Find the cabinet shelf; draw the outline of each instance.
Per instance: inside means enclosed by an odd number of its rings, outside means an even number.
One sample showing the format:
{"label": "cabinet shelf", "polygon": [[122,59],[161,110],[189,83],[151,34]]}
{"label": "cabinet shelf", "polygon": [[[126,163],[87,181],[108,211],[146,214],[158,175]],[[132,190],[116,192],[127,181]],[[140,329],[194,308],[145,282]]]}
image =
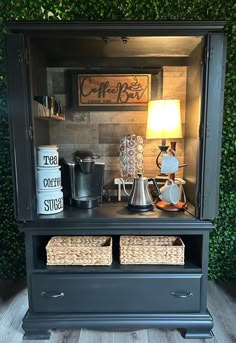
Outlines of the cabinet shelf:
{"label": "cabinet shelf", "polygon": [[69,266],[57,266],[59,265],[52,266],[48,266],[42,261],[37,261],[37,263],[35,266],[34,271],[39,272],[52,273],[50,272],[57,273],[100,273],[98,272],[105,273],[146,273],[144,274],[153,273],[201,273],[201,268],[197,265],[190,261],[186,261],[184,265],[121,265],[118,261],[114,261],[110,266],[81,266],[77,265]]}
{"label": "cabinet shelf", "polygon": [[[102,229],[104,230],[108,228],[107,224],[112,225],[111,234],[115,231],[116,224],[120,229],[121,233],[127,223],[130,228],[130,224],[134,224],[136,228],[141,228],[145,229],[150,226],[161,227],[166,227],[167,222],[174,224],[173,228],[181,227],[182,228],[199,228],[199,221],[191,213],[192,206],[189,203],[189,211],[173,212],[162,211],[155,208],[154,210],[146,212],[133,212],[128,209],[127,202],[119,202],[115,201],[110,203],[103,202],[98,207],[91,209],[81,209],[66,205],[65,204],[64,211],[56,214],[46,215],[39,215],[31,222],[25,224],[23,228],[26,232],[28,227],[32,230],[35,226],[36,230],[40,226],[42,231],[48,232],[49,228],[57,227],[58,234],[65,229],[65,225],[68,229],[73,227],[82,228],[85,223],[88,231],[94,227],[94,232]],[[212,228],[206,221],[205,225],[208,230]],[[95,227],[92,223],[96,223]],[[203,226],[201,222],[201,229]]]}
{"label": "cabinet shelf", "polygon": [[59,115],[55,114],[51,114],[48,116],[38,116],[37,119],[44,120],[56,120],[63,121],[65,120],[65,116],[61,114],[60,115],[58,114]]}
{"label": "cabinet shelf", "polygon": [[119,253],[119,244],[120,236],[112,235],[113,245],[113,252],[112,250],[113,261],[110,266],[99,266],[95,265],[91,266],[69,265],[47,265],[47,258],[46,247],[48,242],[52,236],[50,235],[39,235],[33,236],[34,255],[33,262],[34,260],[33,266],[34,272],[46,272],[52,273],[56,272],[73,273],[91,273],[95,272],[110,273],[142,273],[146,274],[151,273],[200,273],[202,270],[202,262],[201,258],[202,248],[202,235],[186,235],[179,235],[185,245],[185,265],[162,265],[140,264],[134,265],[130,264],[128,265],[120,264]]}
{"label": "cabinet shelf", "polygon": [[46,107],[39,102],[35,100],[33,102],[33,109],[34,115],[36,119],[45,120],[65,120],[65,118],[64,114],[60,113],[54,113],[56,114],[50,113],[50,112],[49,108]]}

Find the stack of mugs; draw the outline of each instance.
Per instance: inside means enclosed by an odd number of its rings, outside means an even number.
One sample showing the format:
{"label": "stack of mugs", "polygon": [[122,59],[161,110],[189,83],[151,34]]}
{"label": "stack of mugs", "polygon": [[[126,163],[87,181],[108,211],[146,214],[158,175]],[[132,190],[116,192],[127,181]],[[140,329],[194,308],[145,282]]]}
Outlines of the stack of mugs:
{"label": "stack of mugs", "polygon": [[39,146],[37,150],[38,163],[37,170],[37,208],[38,214],[54,214],[63,211],[63,196],[61,184],[61,174],[60,167],[58,163],[59,159],[58,152],[58,147],[55,145],[49,145],[45,146]]}

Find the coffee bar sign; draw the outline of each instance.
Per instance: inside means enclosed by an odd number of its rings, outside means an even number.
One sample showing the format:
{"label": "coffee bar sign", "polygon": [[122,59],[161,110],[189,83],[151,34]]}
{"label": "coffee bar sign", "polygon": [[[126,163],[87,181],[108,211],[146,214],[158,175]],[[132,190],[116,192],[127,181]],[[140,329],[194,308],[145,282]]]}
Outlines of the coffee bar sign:
{"label": "coffee bar sign", "polygon": [[145,106],[150,99],[151,89],[151,74],[97,74],[82,74],[78,76],[79,106]]}

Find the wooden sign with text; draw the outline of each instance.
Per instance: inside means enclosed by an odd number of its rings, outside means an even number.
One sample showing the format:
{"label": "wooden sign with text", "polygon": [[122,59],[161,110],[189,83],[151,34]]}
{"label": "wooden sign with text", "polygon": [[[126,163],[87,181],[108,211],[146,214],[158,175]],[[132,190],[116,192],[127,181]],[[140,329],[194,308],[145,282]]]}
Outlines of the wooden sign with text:
{"label": "wooden sign with text", "polygon": [[128,74],[82,74],[78,76],[79,105],[80,106],[99,106],[97,105],[106,106],[145,106],[150,99],[151,89],[151,74],[137,74],[132,75]]}

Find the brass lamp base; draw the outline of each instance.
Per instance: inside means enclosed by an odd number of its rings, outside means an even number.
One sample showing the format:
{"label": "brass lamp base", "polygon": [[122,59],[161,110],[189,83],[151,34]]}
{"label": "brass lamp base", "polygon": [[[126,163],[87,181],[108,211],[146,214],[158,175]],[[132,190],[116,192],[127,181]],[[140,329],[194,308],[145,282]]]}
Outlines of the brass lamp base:
{"label": "brass lamp base", "polygon": [[156,207],[159,209],[166,211],[174,212],[179,211],[183,211],[188,208],[187,204],[183,202],[179,202],[176,204],[171,204],[164,201],[160,201],[156,203]]}

